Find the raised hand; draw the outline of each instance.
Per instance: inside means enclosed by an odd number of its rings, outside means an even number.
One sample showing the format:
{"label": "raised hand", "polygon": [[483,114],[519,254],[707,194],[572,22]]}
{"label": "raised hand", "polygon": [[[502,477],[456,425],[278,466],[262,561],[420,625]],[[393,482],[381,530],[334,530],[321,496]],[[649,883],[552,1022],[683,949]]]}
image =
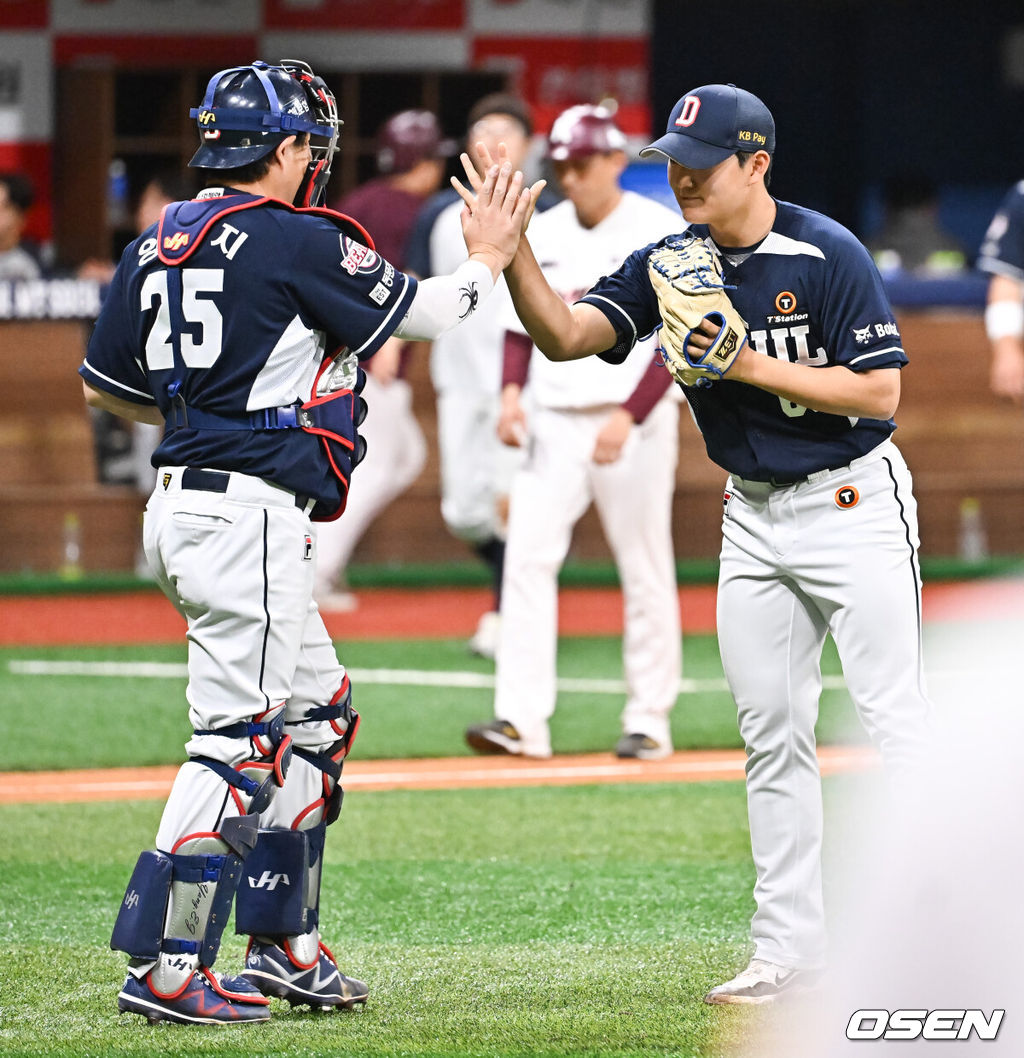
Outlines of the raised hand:
{"label": "raised hand", "polygon": [[519,171],[513,172],[507,160],[500,164],[491,164],[482,178],[472,167],[467,158],[463,157],[472,191],[453,176],[452,185],[465,203],[461,216],[463,233],[469,255],[487,263],[496,277],[509,263],[515,254],[525,217],[530,204],[530,190],[523,188],[523,174]]}

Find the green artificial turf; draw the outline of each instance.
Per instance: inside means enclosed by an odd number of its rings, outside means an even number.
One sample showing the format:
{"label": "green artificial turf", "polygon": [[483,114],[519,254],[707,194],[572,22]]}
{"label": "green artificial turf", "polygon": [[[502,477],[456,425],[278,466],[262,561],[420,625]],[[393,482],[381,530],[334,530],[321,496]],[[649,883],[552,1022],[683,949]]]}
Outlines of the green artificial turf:
{"label": "green artificial turf", "polygon": [[[344,970],[368,981],[372,997],[364,1010],[324,1017],[274,1001],[271,1023],[234,1029],[158,1026],[116,1012],[126,957],[106,947],[116,907],[140,848],[150,847],[161,809],[155,802],[0,807],[0,857],[4,878],[0,964],[0,1053],[9,1055],[281,1055],[715,1055],[741,1040],[758,1018],[706,1006],[700,997],[746,959],[752,880],[742,783],[352,794],[328,838],[321,929]],[[216,968],[236,972],[242,960],[243,941],[228,930]]]}
{"label": "green artificial turf", "polygon": [[[13,675],[9,665],[18,660],[136,661],[184,664],[185,646],[7,648],[0,651],[0,770],[35,770],[179,763],[189,731],[184,678]],[[485,687],[444,687],[378,683],[354,680],[353,702],[363,718],[356,751],[360,758],[427,757],[469,754],[461,736],[466,726],[492,717],[493,691]],[[712,683],[712,688],[681,694],[672,715],[673,738],[678,749],[740,747],[732,698],[713,684],[723,676],[714,636],[687,636],[683,647],[686,679]],[[493,676],[494,664],[470,656],[463,640],[414,640],[339,643],[338,654],[350,669],[391,669]],[[551,727],[554,749],[561,753],[610,751],[619,735],[623,693],[561,692]],[[564,678],[622,680],[621,641],[618,637],[563,638],[559,654],[559,675]],[[844,689],[824,691],[819,736],[822,742],[857,741],[864,738]],[[834,675],[840,671],[833,647],[827,644],[824,671]]]}

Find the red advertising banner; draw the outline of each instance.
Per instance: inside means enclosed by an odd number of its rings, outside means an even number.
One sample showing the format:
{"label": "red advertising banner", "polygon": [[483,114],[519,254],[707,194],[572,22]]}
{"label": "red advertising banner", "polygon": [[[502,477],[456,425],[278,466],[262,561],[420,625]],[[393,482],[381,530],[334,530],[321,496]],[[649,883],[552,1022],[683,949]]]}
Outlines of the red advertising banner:
{"label": "red advertising banner", "polygon": [[517,89],[531,105],[538,130],[546,133],[560,111],[571,105],[614,100],[617,105],[616,120],[626,134],[648,136],[651,131],[647,40],[642,38],[581,37],[512,38],[504,37],[479,37],[473,43],[473,64],[481,68],[494,67],[513,71]]}
{"label": "red advertising banner", "polygon": [[49,5],[47,0],[0,0],[0,29],[46,28],[49,23]]}
{"label": "red advertising banner", "polygon": [[265,0],[264,25],[265,29],[372,30],[460,30],[466,21],[466,0]]}
{"label": "red advertising banner", "polygon": [[172,65],[203,67],[224,67],[250,63],[258,53],[258,39],[256,35],[152,35],[126,34],[122,35],[60,35],[54,39],[54,59],[58,65],[67,65],[85,57],[105,59],[135,69],[166,67]]}

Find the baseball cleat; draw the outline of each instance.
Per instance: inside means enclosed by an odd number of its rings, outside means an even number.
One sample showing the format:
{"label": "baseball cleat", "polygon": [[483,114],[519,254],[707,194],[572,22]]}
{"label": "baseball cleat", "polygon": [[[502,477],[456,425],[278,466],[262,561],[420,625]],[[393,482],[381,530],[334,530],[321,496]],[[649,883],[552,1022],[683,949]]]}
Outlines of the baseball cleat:
{"label": "baseball cleat", "polygon": [[334,1008],[350,1009],[359,1004],[364,1004],[369,996],[366,983],[341,974],[333,956],[324,944],[320,942],[317,961],[308,967],[299,966],[290,955],[286,941],[284,947],[252,938],[246,957],[246,968],[242,975],[264,995],[284,999],[292,1005],[307,1005],[314,1009],[328,1010]]}
{"label": "baseball cleat", "polygon": [[242,977],[221,977],[205,967],[199,967],[181,992],[171,998],[159,995],[151,989],[148,974],[140,980],[130,973],[118,997],[118,1010],[145,1016],[152,1024],[163,1021],[181,1024],[208,1024],[229,1025],[266,1021],[270,1019],[269,1001],[251,984]]}
{"label": "baseball cleat", "polygon": [[671,744],[661,743],[647,735],[636,733],[623,735],[616,744],[615,751],[616,757],[624,759],[657,760],[663,759],[671,755],[673,751]]}
{"label": "baseball cleat", "polygon": [[750,964],[733,979],[714,988],[703,998],[705,1002],[711,1004],[766,1004],[774,1001],[781,996],[796,993],[812,987],[820,977],[819,971],[796,970],[755,958],[751,960]]}
{"label": "baseball cleat", "polygon": [[481,754],[503,754],[545,759],[552,756],[549,744],[529,744],[525,742],[517,729],[508,721],[496,719],[485,723],[471,726],[465,730],[465,739],[470,748]]}

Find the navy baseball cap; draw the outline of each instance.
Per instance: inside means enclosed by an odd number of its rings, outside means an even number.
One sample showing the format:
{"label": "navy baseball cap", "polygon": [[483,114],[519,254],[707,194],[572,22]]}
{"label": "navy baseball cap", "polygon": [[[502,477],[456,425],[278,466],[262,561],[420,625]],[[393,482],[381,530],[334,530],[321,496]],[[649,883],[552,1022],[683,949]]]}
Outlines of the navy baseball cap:
{"label": "navy baseball cap", "polygon": [[775,126],[771,113],[762,101],[752,94],[731,84],[714,84],[700,87],[688,93],[677,102],[670,115],[665,134],[640,151],[641,156],[661,154],[688,168],[697,169],[711,168],[739,151],[753,152],[761,149],[773,155],[775,147]]}

